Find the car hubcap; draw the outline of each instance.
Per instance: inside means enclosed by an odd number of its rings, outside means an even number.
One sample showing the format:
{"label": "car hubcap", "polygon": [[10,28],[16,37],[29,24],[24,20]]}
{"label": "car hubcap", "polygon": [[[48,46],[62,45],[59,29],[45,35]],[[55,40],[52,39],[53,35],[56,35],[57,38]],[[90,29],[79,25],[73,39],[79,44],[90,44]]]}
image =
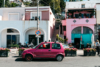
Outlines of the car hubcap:
{"label": "car hubcap", "polygon": [[30,61],[31,59],[31,57],[29,56],[27,56],[27,60]]}
{"label": "car hubcap", "polygon": [[59,61],[63,60],[62,59],[62,56],[58,56],[57,59]]}

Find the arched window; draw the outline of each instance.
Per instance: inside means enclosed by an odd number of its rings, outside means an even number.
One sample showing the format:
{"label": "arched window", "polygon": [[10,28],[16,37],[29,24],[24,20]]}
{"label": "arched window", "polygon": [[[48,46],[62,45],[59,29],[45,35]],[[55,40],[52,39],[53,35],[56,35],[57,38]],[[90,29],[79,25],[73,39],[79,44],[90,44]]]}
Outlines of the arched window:
{"label": "arched window", "polygon": [[72,34],[81,34],[81,27],[78,27],[72,30]]}
{"label": "arched window", "polygon": [[20,33],[15,29],[7,29],[7,33]]}
{"label": "arched window", "polygon": [[93,34],[93,31],[88,27],[83,27],[83,34]]}

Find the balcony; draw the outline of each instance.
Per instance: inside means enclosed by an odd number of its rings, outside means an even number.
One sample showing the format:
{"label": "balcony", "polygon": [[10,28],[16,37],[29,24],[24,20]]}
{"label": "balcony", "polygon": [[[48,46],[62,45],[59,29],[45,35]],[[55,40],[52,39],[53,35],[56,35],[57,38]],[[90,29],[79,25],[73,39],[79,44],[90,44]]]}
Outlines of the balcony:
{"label": "balcony", "polygon": [[81,19],[86,18],[96,18],[95,13],[96,15],[95,9],[75,9],[71,10],[68,10],[66,14],[68,20],[69,19],[74,19],[72,18],[79,19],[83,18]]}

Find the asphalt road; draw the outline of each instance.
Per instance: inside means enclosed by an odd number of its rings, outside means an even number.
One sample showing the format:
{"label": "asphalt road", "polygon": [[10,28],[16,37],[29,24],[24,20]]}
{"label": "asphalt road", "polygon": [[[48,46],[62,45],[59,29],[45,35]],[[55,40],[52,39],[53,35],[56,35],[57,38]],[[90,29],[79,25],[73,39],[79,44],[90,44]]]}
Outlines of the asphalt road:
{"label": "asphalt road", "polygon": [[75,57],[65,57],[63,61],[59,62],[53,59],[36,59],[30,62],[25,61],[25,60],[20,57],[16,56],[18,55],[13,54],[13,55],[7,58],[5,57],[0,57],[0,67],[100,67],[100,56],[97,56],[99,55],[92,57],[94,56],[90,57],[85,57],[81,55],[79,55]]}

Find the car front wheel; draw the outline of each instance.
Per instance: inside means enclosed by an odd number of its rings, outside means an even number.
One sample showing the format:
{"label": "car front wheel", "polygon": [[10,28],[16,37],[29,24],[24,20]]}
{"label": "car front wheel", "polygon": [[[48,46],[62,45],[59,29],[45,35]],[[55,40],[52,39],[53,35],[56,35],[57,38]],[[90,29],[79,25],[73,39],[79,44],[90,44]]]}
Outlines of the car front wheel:
{"label": "car front wheel", "polygon": [[26,61],[32,61],[33,59],[32,55],[26,55],[25,58]]}
{"label": "car front wheel", "polygon": [[58,55],[56,58],[57,61],[62,61],[63,60],[63,56],[62,55]]}

